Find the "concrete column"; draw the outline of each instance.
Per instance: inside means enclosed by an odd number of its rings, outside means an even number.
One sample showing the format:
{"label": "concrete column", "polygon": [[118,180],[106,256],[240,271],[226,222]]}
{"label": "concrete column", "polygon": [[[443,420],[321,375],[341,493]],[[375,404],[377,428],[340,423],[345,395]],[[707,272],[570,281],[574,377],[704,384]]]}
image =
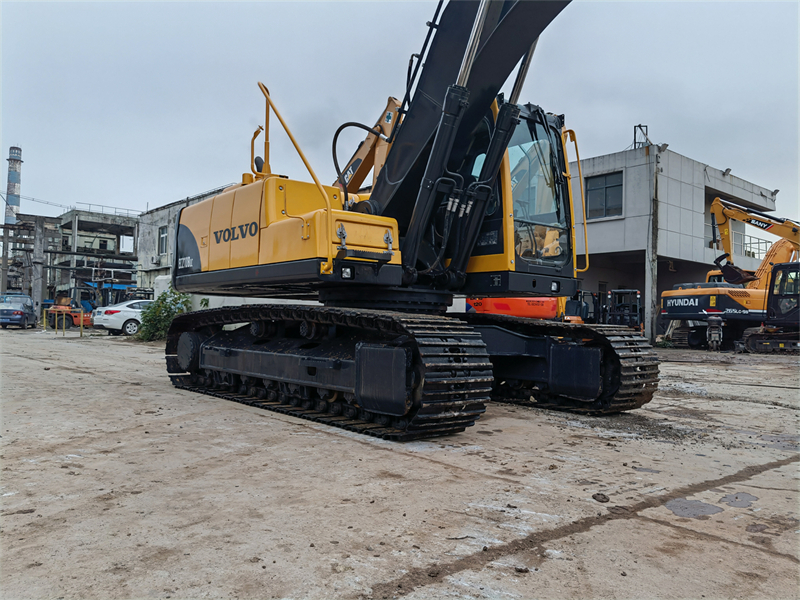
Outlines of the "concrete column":
{"label": "concrete column", "polygon": [[34,234],[32,260],[32,293],[31,295],[37,316],[41,309],[41,303],[43,298],[44,280],[44,270],[45,224],[45,217],[36,215],[34,225]]}
{"label": "concrete column", "polygon": [[10,232],[8,226],[3,226],[3,237],[2,260],[0,271],[0,294],[5,294],[7,290],[8,268],[9,244],[9,234]]}
{"label": "concrete column", "polygon": [[22,277],[21,292],[24,294],[31,295],[32,263],[31,252],[24,250],[20,255],[22,259]]}
{"label": "concrete column", "polygon": [[652,183],[651,213],[650,226],[647,232],[647,243],[645,251],[645,284],[644,288],[645,312],[644,319],[645,337],[654,345],[656,335],[659,312],[659,299],[657,289],[658,264],[657,259],[658,235],[658,174],[660,157],[654,144],[646,148],[649,154],[650,175]]}
{"label": "concrete column", "polygon": [[[78,216],[77,213],[73,216],[72,223],[72,233],[71,248],[72,252],[77,252],[78,246]],[[76,273],[77,261],[77,256],[73,254],[70,258],[70,265],[71,269],[69,272],[69,287],[73,288],[77,287]],[[75,289],[70,289],[69,294],[77,300]]]}

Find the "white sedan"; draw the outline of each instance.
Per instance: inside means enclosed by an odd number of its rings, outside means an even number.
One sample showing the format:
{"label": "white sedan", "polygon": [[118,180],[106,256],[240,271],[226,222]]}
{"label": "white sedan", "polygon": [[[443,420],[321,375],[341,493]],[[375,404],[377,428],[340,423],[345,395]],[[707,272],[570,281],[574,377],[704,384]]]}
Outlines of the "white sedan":
{"label": "white sedan", "polygon": [[110,335],[118,335],[122,333],[129,336],[135,335],[139,331],[142,310],[153,302],[150,300],[133,300],[110,306],[95,309],[92,314],[92,323],[94,328],[103,329],[107,329]]}

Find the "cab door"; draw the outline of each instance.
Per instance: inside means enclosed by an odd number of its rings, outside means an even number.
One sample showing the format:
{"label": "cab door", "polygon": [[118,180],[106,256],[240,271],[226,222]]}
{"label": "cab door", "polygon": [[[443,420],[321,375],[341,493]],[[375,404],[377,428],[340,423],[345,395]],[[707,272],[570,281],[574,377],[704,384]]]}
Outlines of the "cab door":
{"label": "cab door", "polygon": [[797,328],[800,324],[800,309],[798,305],[800,298],[800,264],[786,265],[782,268],[776,268],[773,275],[768,304],[768,325],[772,326]]}

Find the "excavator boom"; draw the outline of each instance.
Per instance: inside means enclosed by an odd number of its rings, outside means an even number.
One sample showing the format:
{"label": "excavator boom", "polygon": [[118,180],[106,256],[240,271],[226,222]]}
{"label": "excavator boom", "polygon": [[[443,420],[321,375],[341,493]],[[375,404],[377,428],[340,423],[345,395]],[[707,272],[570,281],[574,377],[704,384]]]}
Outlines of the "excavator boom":
{"label": "excavator boom", "polygon": [[[769,272],[769,263],[790,262],[792,253],[800,250],[800,225],[792,221],[743,207],[717,197],[711,204],[712,228],[715,244],[717,240],[717,231],[725,253],[713,261],[721,270],[726,282],[733,284],[747,283],[750,289],[766,289],[766,276]],[[782,241],[771,247],[770,252],[764,259],[758,271],[752,276],[734,265],[733,257],[731,220],[743,222],[780,237]],[[721,265],[722,260],[727,261]]]}

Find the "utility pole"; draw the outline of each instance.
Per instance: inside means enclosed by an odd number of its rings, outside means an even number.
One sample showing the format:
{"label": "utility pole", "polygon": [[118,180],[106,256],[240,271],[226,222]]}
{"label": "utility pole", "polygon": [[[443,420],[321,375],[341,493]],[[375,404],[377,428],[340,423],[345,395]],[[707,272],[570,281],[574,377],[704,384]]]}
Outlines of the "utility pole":
{"label": "utility pole", "polygon": [[37,315],[41,310],[41,303],[43,299],[44,277],[44,271],[43,267],[44,263],[45,229],[45,216],[36,216],[34,226],[34,234],[32,258],[32,283],[31,281],[32,294],[31,295]]}
{"label": "utility pole", "polygon": [[[77,264],[77,256],[74,254],[70,258],[70,265],[71,269],[69,273],[69,284],[70,290],[68,290],[69,295],[78,300],[80,300],[80,296],[75,288],[77,287],[77,281],[75,276]],[[73,253],[77,253],[78,245],[78,224],[79,220],[77,211],[75,211],[72,221],[72,230],[71,249]],[[84,265],[86,260],[84,257]]]}
{"label": "utility pole", "polygon": [[2,260],[2,265],[0,269],[0,294],[5,294],[7,290],[8,268],[9,242],[9,226],[3,226],[3,237]]}
{"label": "utility pole", "polygon": [[647,243],[645,253],[645,297],[644,316],[645,336],[651,344],[655,344],[659,313],[658,280],[658,235],[659,231],[658,214],[659,199],[658,176],[660,161],[660,154],[659,147],[655,145],[645,146],[645,151],[648,158],[648,163],[652,165],[652,189],[650,226],[647,232]]}

